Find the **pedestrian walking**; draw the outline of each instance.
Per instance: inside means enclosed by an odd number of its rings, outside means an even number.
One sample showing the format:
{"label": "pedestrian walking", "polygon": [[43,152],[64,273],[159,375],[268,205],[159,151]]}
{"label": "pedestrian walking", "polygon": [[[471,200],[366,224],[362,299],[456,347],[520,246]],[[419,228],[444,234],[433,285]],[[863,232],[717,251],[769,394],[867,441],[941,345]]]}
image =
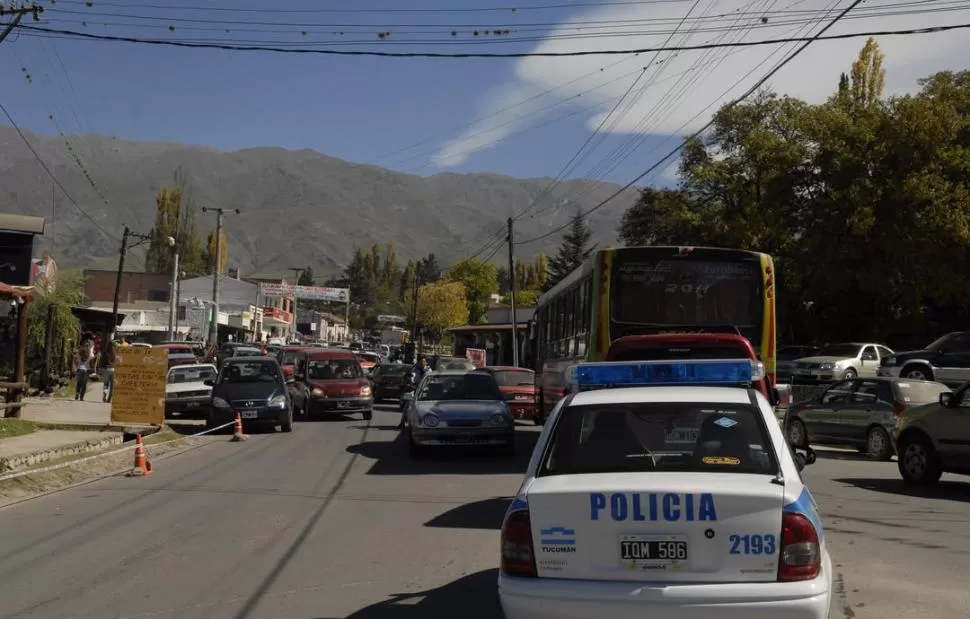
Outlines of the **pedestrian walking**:
{"label": "pedestrian walking", "polygon": [[[408,375],[407,380],[411,389],[414,391],[414,397],[417,398],[417,390],[423,377],[428,371],[428,365],[427,360],[424,355],[418,355],[417,362],[412,368]],[[404,429],[406,424],[407,411],[402,406],[402,416],[397,429]]]}
{"label": "pedestrian walking", "polygon": [[74,363],[76,378],[75,400],[83,401],[86,390],[89,375],[92,369],[93,353],[91,345],[86,342],[79,347],[75,356]]}
{"label": "pedestrian walking", "polygon": [[103,387],[102,392],[103,402],[110,403],[113,389],[115,351],[113,342],[109,341],[105,347],[102,359]]}

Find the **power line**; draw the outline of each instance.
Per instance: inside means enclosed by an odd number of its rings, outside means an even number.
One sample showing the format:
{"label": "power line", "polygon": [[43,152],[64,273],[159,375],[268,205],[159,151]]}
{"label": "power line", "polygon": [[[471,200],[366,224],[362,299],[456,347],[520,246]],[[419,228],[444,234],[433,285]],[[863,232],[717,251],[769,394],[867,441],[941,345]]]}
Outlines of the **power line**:
{"label": "power line", "polygon": [[0,109],[33,155],[38,163],[57,186],[73,205],[77,208],[79,212],[107,236],[118,241],[118,237],[109,232],[91,216],[88,212],[84,210],[56,177],[41,157],[12,117],[4,105],[0,102]]}
{"label": "power line", "polygon": [[[724,106],[723,111],[737,106],[762,86],[772,77],[804,51],[812,42],[825,39],[824,33],[836,24],[847,14],[864,0],[855,0],[806,42],[777,64],[739,97]],[[583,218],[607,204],[674,156],[687,144],[701,135],[715,123],[715,117],[713,117],[699,129],[686,138],[674,149],[639,175],[599,203],[581,214]],[[542,235],[516,243],[518,245],[523,245],[547,238],[563,230],[571,225],[570,221]]]}
{"label": "power line", "polygon": [[[403,14],[408,13],[435,13],[516,12],[582,8],[594,8],[614,6],[633,6],[656,5],[685,3],[691,0],[617,0],[602,2],[563,3],[539,5],[487,7],[445,8],[395,8],[373,9],[362,8],[356,9],[275,9],[215,7],[203,7],[196,5],[169,5],[135,4],[116,2],[106,2],[98,0],[97,6],[103,6],[157,10],[175,10],[209,12],[268,13],[283,14],[320,14],[329,13],[333,14],[346,13],[354,14],[375,13]],[[58,4],[86,5],[85,0],[58,0]]]}
{"label": "power line", "polygon": [[799,42],[810,43],[818,41],[841,40],[870,37],[933,34],[970,28],[970,23],[919,28],[848,33],[817,37],[805,37],[770,39],[745,42],[686,45],[668,48],[656,47],[604,50],[590,50],[566,52],[454,53],[432,52],[394,52],[367,50],[295,49],[257,45],[241,45],[148,39],[132,37],[93,34],[76,31],[33,26],[17,25],[18,30],[64,36],[68,38],[202,49],[217,49],[229,51],[252,51],[295,54],[310,54],[344,56],[362,56],[400,58],[459,58],[463,59],[492,58],[557,57],[569,57],[634,54],[661,51],[687,51],[765,46]]}

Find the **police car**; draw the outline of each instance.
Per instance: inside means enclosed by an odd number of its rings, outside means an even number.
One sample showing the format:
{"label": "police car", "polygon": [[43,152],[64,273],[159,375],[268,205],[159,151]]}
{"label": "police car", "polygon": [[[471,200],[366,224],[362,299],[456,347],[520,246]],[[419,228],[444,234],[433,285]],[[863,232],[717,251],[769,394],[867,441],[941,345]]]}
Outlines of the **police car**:
{"label": "police car", "polygon": [[541,434],[523,482],[504,519],[501,538],[500,600],[507,619],[565,619],[662,617],[666,619],[827,619],[832,588],[832,568],[816,503],[800,477],[800,468],[815,461],[811,449],[796,455],[789,446],[766,398],[749,386],[765,372],[760,362],[744,360],[579,363],[574,373],[577,391],[558,402]]}

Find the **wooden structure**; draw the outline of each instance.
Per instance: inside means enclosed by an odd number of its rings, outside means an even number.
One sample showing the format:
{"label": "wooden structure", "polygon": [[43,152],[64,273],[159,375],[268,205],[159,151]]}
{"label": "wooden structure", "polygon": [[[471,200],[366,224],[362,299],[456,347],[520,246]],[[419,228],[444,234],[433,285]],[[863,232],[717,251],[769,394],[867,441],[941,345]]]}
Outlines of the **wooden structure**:
{"label": "wooden structure", "polygon": [[11,307],[11,313],[16,312],[16,327],[14,376],[12,382],[0,382],[0,389],[4,390],[4,402],[0,403],[4,412],[3,417],[19,417],[22,406],[21,402],[27,388],[25,373],[26,362],[27,316],[28,305],[33,299],[31,291],[28,287],[14,286],[0,282],[0,302],[8,302]]}

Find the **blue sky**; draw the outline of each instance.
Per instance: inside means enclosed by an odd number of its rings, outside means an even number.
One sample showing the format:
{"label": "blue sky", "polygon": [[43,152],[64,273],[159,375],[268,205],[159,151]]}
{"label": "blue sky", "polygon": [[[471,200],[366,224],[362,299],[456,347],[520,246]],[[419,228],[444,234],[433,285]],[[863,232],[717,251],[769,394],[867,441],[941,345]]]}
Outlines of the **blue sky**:
{"label": "blue sky", "polygon": [[[7,61],[0,66],[0,98],[21,126],[42,134],[100,133],[131,139],[177,141],[231,150],[259,146],[307,148],[352,161],[369,162],[412,173],[493,172],[523,177],[557,175],[598,126],[603,130],[566,175],[624,182],[643,170],[677,142],[671,136],[687,132],[705,122],[717,105],[742,92],[789,49],[781,46],[652,55],[540,59],[391,59],[188,49],[12,35],[0,48]],[[453,44],[457,40],[474,40],[473,25],[508,27],[525,42],[474,45],[474,51],[566,51],[777,38],[813,32],[849,1],[798,0],[621,2],[569,0],[396,0],[280,0],[276,3],[202,0],[117,0],[113,3],[58,0],[39,25],[115,36],[279,43],[375,41],[353,49],[467,51],[473,47]],[[964,68],[970,45],[964,32],[879,40],[887,56],[887,93],[912,91],[918,78],[934,70]],[[775,89],[819,102],[828,95],[865,40],[818,43],[772,81]],[[913,0],[880,0],[863,4],[857,19],[840,24],[830,33],[905,28],[970,21],[970,5],[942,0],[935,4],[959,10],[928,14]],[[522,6],[520,11],[392,13],[388,8],[477,9]],[[376,10],[372,13],[313,13],[322,9]],[[528,7],[579,3],[587,5],[541,10]],[[408,39],[433,40],[423,45],[402,45]],[[425,145],[394,155],[396,151],[422,141]],[[385,42],[376,38],[382,29],[393,33]],[[671,179],[669,170],[652,179]]]}

